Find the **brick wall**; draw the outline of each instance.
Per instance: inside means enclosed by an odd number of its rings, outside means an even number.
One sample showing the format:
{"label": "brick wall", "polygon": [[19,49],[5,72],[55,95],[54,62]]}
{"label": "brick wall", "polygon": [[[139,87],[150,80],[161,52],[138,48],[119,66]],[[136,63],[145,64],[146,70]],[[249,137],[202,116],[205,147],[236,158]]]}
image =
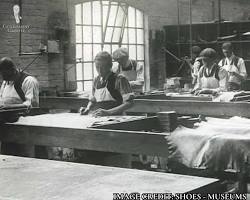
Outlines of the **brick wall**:
{"label": "brick wall", "polygon": [[[38,0],[23,0],[23,19],[22,24],[25,26],[22,30],[22,52],[30,52],[39,51],[39,45],[42,39],[46,39],[46,35],[47,35],[45,31],[47,26],[47,2]],[[13,58],[16,64],[22,68],[32,61],[36,56],[18,56],[19,48],[19,28],[10,28],[17,25],[14,18],[13,13],[13,2],[8,0],[1,0],[0,5],[0,57],[7,56]],[[29,67],[27,71],[37,77],[39,81],[41,86],[49,86],[48,79],[48,59],[46,55],[42,55]]]}
{"label": "brick wall", "polygon": [[[61,39],[60,43],[62,52],[61,54],[52,54],[40,56],[35,62],[27,71],[35,75],[40,82],[41,87],[53,87],[57,86],[62,90],[64,87],[64,73],[65,55],[63,55],[64,47],[68,41],[73,44],[74,40],[74,33],[73,29],[74,25],[74,4],[85,1],[83,0],[74,0],[68,1],[68,6],[64,0],[23,0],[23,24],[29,26],[22,35],[22,51],[29,52],[38,51],[40,41],[45,42],[49,39],[58,39],[56,36],[56,29],[49,27],[51,20],[49,17],[55,12],[64,13],[65,15],[69,14],[69,23],[66,28],[69,29],[69,40]],[[159,87],[159,78],[163,79],[165,61],[165,57],[159,49],[159,40],[161,40],[161,30],[164,25],[177,24],[178,18],[177,0],[125,0],[128,4],[142,10],[147,14],[149,21],[149,28],[151,32],[149,57],[150,61],[150,68],[152,73],[151,80],[156,83],[155,87]],[[16,24],[13,15],[13,1],[5,0],[0,0],[0,57],[9,56],[13,58],[18,65],[25,66],[33,60],[34,56],[18,56],[19,40],[19,33],[13,32],[8,32],[6,26]],[[250,7],[249,1],[245,0],[221,0],[222,10],[222,19],[237,21],[249,19]],[[193,0],[192,18],[194,23],[216,20],[218,17],[218,0]],[[180,24],[189,23],[189,0],[179,0]],[[74,57],[73,53],[68,48],[68,52]],[[158,63],[154,62],[159,59]]]}

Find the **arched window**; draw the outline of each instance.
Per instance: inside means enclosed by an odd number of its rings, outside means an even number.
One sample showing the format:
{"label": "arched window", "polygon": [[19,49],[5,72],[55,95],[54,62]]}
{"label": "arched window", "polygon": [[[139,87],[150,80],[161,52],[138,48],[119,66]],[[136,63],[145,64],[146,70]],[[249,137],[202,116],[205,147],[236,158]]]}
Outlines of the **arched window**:
{"label": "arched window", "polygon": [[75,5],[75,13],[76,55],[77,65],[76,63],[77,91],[87,90],[91,90],[92,86],[92,81],[96,73],[94,62],[95,55],[102,50],[107,51],[111,53],[119,47],[126,47],[129,52],[130,58],[135,59],[141,65],[145,66],[145,44],[144,31],[145,27],[144,22],[144,16],[143,12],[124,3],[104,0],[98,0],[96,1],[86,2]]}

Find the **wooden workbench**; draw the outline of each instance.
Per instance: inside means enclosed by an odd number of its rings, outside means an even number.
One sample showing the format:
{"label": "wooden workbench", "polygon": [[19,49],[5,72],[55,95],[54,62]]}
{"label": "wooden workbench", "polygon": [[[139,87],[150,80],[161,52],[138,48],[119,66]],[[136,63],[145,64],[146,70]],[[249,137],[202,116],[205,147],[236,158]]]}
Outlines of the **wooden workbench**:
{"label": "wooden workbench", "polygon": [[191,94],[183,93],[179,93],[173,94],[169,93],[169,94],[162,93],[160,94],[146,94],[137,96],[136,99],[147,99],[164,100],[181,100],[198,101],[212,101],[212,97],[207,95],[201,96],[196,96]]}
{"label": "wooden workbench", "polygon": [[[207,116],[217,116],[222,117],[229,116],[235,116],[250,117],[250,102],[218,102],[190,100],[170,100],[148,99],[134,99],[134,105],[127,111],[130,113],[155,113],[163,111],[176,111],[178,114],[187,115],[199,114]],[[40,98],[40,107],[47,109],[69,109],[78,110],[80,106],[86,106],[88,101],[87,99],[76,98],[64,97],[50,97],[46,98]]]}
{"label": "wooden workbench", "polygon": [[[12,123],[1,125],[0,137],[0,141],[5,142],[12,142],[22,144],[34,145],[55,146],[66,147],[80,149],[109,152],[124,153],[137,154],[156,155],[166,157],[168,154],[168,149],[165,137],[170,133],[159,133],[140,131],[138,130],[150,130],[150,128],[156,126],[156,118],[144,118],[136,120],[112,124],[104,126],[99,126],[95,128],[82,128],[77,124],[74,128],[73,124],[65,123],[62,122],[60,125],[52,124],[54,120],[48,120],[46,123],[37,121],[37,124],[32,123],[20,122],[12,124]],[[84,123],[84,117],[76,113],[71,113],[71,119],[78,116]],[[54,118],[58,118],[56,114]],[[79,123],[79,120],[76,121]]]}
{"label": "wooden workbench", "polygon": [[151,192],[160,193],[183,193],[194,192],[198,193],[209,192],[219,192],[219,183],[217,179],[205,178],[163,173],[109,167],[54,161],[0,155],[0,200],[8,199],[15,200],[42,200],[46,199],[61,200],[108,200],[113,199],[113,193],[130,193],[134,192],[145,193]]}

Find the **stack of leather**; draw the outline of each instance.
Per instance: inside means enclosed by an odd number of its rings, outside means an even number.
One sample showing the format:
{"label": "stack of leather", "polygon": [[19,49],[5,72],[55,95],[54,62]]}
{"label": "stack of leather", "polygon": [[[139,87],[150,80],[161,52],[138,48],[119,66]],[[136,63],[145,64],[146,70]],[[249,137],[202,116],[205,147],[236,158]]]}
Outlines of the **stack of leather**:
{"label": "stack of leather", "polygon": [[179,124],[188,128],[194,128],[195,123],[200,122],[200,118],[194,118],[190,116],[180,116],[182,117],[178,117],[178,124]]}
{"label": "stack of leather", "polygon": [[177,115],[175,111],[170,111],[166,112],[159,112],[158,111],[157,116],[160,122],[161,128],[162,131],[166,132],[170,132],[174,131],[177,127],[178,126]]}

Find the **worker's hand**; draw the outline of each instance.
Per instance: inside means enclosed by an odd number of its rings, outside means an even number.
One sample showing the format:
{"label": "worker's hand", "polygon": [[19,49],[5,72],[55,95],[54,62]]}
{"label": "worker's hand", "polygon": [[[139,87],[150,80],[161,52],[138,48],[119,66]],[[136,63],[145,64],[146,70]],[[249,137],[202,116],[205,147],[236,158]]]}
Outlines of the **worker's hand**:
{"label": "worker's hand", "polygon": [[85,107],[81,107],[79,110],[80,115],[87,115],[89,113],[89,109]]}
{"label": "worker's hand", "polygon": [[203,90],[199,90],[195,92],[195,96],[196,95],[206,94],[217,95],[218,92],[213,90],[207,89],[201,89]]}
{"label": "worker's hand", "polygon": [[108,116],[112,114],[107,110],[99,108],[100,109],[98,109],[91,114],[95,117],[106,116]]}

